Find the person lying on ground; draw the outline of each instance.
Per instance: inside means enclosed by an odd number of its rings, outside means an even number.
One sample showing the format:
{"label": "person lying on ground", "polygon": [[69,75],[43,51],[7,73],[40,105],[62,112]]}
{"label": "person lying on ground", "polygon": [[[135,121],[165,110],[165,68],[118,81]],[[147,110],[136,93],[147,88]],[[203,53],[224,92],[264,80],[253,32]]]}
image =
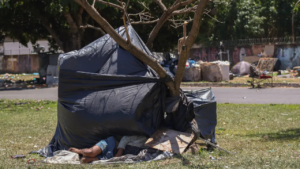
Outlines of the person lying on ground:
{"label": "person lying on ground", "polygon": [[148,138],[144,136],[123,136],[119,143],[117,147],[118,150],[114,157],[119,157],[123,155],[130,154],[134,155],[138,155],[140,151],[147,148],[144,145]]}
{"label": "person lying on ground", "polygon": [[83,156],[80,161],[82,162],[80,163],[88,163],[99,160],[106,160],[114,157],[114,154],[116,154],[116,147],[118,146],[118,142],[116,141],[114,137],[109,137],[106,139],[102,140],[92,147],[90,148],[82,149],[72,148],[74,147],[69,148],[69,151],[83,155]]}

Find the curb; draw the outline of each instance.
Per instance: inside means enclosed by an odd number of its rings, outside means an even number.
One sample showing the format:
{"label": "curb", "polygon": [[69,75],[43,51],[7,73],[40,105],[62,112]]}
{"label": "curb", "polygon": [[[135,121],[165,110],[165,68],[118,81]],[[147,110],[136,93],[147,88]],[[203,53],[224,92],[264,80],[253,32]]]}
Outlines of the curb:
{"label": "curb", "polygon": [[[214,83],[183,83],[182,82],[181,87],[251,87],[249,83],[222,83],[216,82]],[[283,87],[300,88],[300,83],[273,83],[273,87]],[[272,84],[270,83],[265,83],[260,86],[264,87],[272,87]]]}

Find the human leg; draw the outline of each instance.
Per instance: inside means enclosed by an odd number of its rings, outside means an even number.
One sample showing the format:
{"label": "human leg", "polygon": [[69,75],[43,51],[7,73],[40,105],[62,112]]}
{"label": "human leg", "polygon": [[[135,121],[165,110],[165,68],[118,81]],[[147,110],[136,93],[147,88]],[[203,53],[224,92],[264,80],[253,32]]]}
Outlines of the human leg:
{"label": "human leg", "polygon": [[102,149],[98,146],[96,145],[90,148],[82,149],[73,148],[70,148],[69,151],[80,154],[87,157],[95,157],[100,154],[102,153]]}

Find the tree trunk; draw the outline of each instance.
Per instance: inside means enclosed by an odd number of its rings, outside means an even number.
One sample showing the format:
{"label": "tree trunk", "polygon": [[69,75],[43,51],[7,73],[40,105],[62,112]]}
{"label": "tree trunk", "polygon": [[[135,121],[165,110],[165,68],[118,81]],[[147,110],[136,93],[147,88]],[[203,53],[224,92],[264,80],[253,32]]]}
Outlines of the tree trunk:
{"label": "tree trunk", "polygon": [[176,76],[174,81],[177,94],[179,94],[180,85],[182,80],[185,68],[185,64],[187,60],[190,50],[196,39],[199,33],[200,28],[202,21],[202,17],[206,6],[209,1],[210,0],[200,0],[198,4],[198,6],[194,15],[194,19],[191,31],[190,32],[186,41],[184,50],[181,52],[177,68]]}
{"label": "tree trunk", "polygon": [[68,52],[75,50],[79,50],[82,47],[81,44],[82,37],[80,33],[78,32],[79,33],[74,33],[70,34],[69,39],[63,44],[65,44],[62,49],[63,49],[63,50],[65,53]]}

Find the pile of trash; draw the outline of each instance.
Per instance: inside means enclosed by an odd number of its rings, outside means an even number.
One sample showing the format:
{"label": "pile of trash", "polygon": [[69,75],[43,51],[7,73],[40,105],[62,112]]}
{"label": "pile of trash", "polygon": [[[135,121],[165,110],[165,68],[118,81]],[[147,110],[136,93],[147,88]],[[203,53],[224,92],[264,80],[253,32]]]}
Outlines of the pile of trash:
{"label": "pile of trash", "polygon": [[12,74],[6,73],[1,75],[0,76],[0,88],[6,88],[4,89],[12,88],[25,87],[26,85],[30,85],[37,84],[38,82],[38,78],[35,78],[39,75],[38,73],[26,74],[27,73],[19,74]]}

